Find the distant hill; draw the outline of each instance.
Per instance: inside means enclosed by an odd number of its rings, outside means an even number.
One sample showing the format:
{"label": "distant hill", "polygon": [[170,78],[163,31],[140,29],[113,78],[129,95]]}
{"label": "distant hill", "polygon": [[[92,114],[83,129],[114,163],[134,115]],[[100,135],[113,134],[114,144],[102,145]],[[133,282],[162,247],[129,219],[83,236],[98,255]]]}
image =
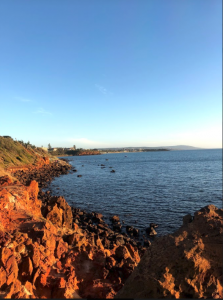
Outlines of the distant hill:
{"label": "distant hill", "polygon": [[176,146],[167,146],[149,147],[123,147],[105,148],[98,148],[98,150],[102,150],[106,151],[110,150],[114,151],[127,150],[135,150],[146,149],[150,150],[149,149],[153,150],[158,149],[175,150],[200,150],[204,148],[193,147],[193,146],[182,145],[178,145]]}
{"label": "distant hill", "polygon": [[171,150],[200,150],[204,148],[193,147],[193,146],[182,145],[178,145],[176,146],[172,146],[164,147]]}

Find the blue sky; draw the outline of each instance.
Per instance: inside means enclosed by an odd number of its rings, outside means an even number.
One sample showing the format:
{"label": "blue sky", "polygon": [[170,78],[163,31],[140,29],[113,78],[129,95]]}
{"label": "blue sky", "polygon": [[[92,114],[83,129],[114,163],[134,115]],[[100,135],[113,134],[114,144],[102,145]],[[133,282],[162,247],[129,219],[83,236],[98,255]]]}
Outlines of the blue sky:
{"label": "blue sky", "polygon": [[38,146],[47,146],[49,142],[54,147],[75,145],[79,148],[143,146],[156,146],[189,145],[209,148],[222,147],[222,4],[220,0],[167,0],[123,0],[105,1],[101,0],[63,1],[23,0],[17,1],[0,0],[0,98],[1,104],[0,135],[9,135],[20,140],[28,141]]}

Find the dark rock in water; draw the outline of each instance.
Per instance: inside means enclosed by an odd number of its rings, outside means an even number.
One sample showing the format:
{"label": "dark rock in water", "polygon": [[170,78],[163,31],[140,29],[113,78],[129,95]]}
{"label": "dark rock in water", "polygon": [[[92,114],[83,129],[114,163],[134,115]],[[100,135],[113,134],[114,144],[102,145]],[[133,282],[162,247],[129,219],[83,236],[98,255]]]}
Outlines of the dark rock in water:
{"label": "dark rock in water", "polygon": [[103,164],[101,164],[101,166],[106,166]]}
{"label": "dark rock in water", "polygon": [[103,214],[99,213],[95,213],[94,217],[95,216],[97,218],[102,219],[103,218]]}
{"label": "dark rock in water", "polygon": [[139,230],[135,228],[132,226],[126,226],[126,231],[129,235],[134,236],[138,236],[139,234]]}
{"label": "dark rock in water", "polygon": [[126,226],[126,232],[129,233],[133,233],[133,227],[131,226]]}
{"label": "dark rock in water", "polygon": [[93,222],[100,224],[105,225],[105,221],[103,219],[103,215],[99,213],[97,214],[96,212],[93,218],[92,217]]}
{"label": "dark rock in water", "polygon": [[145,247],[149,247],[151,244],[152,243],[148,240],[144,240],[144,245]]}
{"label": "dark rock in water", "polygon": [[139,234],[139,229],[133,228],[133,234],[134,236],[138,236]]}
{"label": "dark rock in water", "polygon": [[82,175],[77,175],[77,177],[82,177]]}
{"label": "dark rock in water", "polygon": [[109,172],[114,173],[115,173],[115,170],[112,170]]}
{"label": "dark rock in water", "polygon": [[158,224],[152,223],[150,223],[150,227],[157,228],[158,226]]}
{"label": "dark rock in water", "polygon": [[111,220],[113,223],[118,222],[120,221],[119,217],[115,215],[112,217],[111,216]]}
{"label": "dark rock in water", "polygon": [[105,231],[108,231],[108,225],[106,224],[102,225],[104,224],[99,224],[98,223],[97,228],[101,229]]}
{"label": "dark rock in water", "polygon": [[113,223],[113,230],[116,231],[120,232],[122,227],[123,226],[119,223],[115,223],[114,225]]}
{"label": "dark rock in water", "polygon": [[147,228],[146,229],[146,233],[151,236],[157,235],[157,233],[153,227],[149,227]]}

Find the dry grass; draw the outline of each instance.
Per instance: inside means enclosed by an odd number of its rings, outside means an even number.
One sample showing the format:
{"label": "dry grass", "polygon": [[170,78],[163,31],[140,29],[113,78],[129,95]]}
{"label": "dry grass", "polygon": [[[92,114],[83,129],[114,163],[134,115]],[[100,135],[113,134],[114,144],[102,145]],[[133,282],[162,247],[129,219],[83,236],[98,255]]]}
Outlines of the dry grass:
{"label": "dry grass", "polygon": [[46,152],[40,148],[33,148],[29,146],[27,147],[19,142],[14,140],[10,138],[5,138],[1,136],[0,137],[0,166],[4,169],[13,166],[21,166],[34,163],[40,156],[49,156],[47,152]]}

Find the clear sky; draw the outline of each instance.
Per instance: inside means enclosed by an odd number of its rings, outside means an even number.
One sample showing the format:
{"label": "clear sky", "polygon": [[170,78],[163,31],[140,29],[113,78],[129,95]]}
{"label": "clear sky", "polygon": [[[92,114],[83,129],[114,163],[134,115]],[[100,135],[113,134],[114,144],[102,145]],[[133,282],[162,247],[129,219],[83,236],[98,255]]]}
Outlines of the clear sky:
{"label": "clear sky", "polygon": [[162,146],[185,145],[211,148],[222,147],[222,0],[200,0],[114,0],[110,1],[100,0],[55,0],[51,1],[37,0],[0,0],[0,135],[9,135],[20,140],[28,141],[38,146],[47,146],[49,142],[52,147],[75,145],[79,148],[143,146]]}

